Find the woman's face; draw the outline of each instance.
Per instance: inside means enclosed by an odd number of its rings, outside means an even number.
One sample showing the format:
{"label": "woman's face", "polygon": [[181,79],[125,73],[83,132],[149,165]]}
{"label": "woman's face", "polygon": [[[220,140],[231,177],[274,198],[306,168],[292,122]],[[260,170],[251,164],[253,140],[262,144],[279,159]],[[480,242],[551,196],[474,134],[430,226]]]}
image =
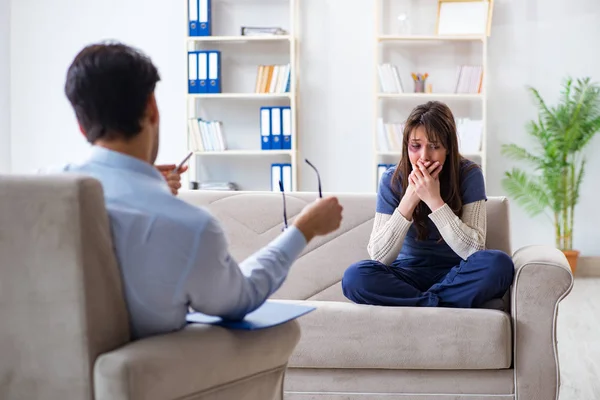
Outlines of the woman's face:
{"label": "woman's face", "polygon": [[441,143],[433,142],[428,142],[426,131],[423,125],[420,125],[411,132],[408,144],[408,153],[410,161],[414,170],[419,160],[425,162],[429,161],[431,163],[438,161],[440,165],[444,165],[447,152]]}

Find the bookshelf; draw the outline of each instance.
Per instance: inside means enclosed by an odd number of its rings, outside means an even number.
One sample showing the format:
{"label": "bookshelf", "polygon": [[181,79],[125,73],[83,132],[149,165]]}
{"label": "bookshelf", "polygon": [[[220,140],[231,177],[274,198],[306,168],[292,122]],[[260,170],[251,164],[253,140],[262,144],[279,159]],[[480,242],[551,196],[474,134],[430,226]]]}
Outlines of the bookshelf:
{"label": "bookshelf", "polygon": [[[298,0],[267,0],[268,7],[261,1],[230,2],[226,0],[184,0],[186,5],[185,38],[186,76],[190,79],[189,72],[192,68],[188,57],[191,52],[218,51],[220,64],[219,71],[220,89],[213,93],[195,93],[188,87],[186,91],[186,133],[188,151],[195,152],[189,163],[190,171],[185,176],[187,187],[193,182],[207,183],[228,182],[234,183],[238,190],[259,191],[268,191],[272,189],[271,164],[291,164],[291,191],[298,191],[298,140],[297,135],[298,75],[298,31],[299,7]],[[272,107],[286,117],[286,133],[291,134],[289,149],[278,145],[271,149],[262,149],[261,124],[261,111],[262,107]],[[211,32],[203,32],[203,36],[193,36],[190,31],[190,23],[195,12],[190,9],[190,1],[195,1],[200,17],[204,1],[210,5],[208,17]],[[242,27],[275,27],[284,30],[275,34],[258,33],[242,35]],[[205,128],[204,121],[215,121],[219,124],[218,134]],[[263,84],[258,84],[260,66],[265,66]],[[192,125],[200,118],[199,129]],[[215,141],[221,144],[214,146]]]}
{"label": "bookshelf", "polygon": [[[485,176],[487,157],[486,152],[487,120],[487,34],[436,35],[438,0],[375,0],[374,5],[375,30],[374,35],[375,48],[374,83],[374,106],[373,149],[375,190],[377,189],[381,172],[379,165],[396,164],[401,156],[401,125],[414,107],[427,101],[438,100],[448,104],[459,124],[459,147],[462,155],[480,164]],[[413,74],[429,74],[424,85],[425,92],[415,93]]]}

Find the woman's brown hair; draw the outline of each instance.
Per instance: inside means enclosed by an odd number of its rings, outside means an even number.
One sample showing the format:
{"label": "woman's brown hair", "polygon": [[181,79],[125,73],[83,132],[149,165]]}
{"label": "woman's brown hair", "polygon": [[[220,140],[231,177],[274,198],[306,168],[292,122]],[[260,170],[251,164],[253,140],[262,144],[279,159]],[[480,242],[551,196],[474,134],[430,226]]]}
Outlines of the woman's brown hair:
{"label": "woman's brown hair", "polygon": [[[413,169],[408,154],[408,147],[411,135],[417,127],[423,126],[427,136],[427,141],[440,143],[447,151],[446,159],[439,177],[440,185],[440,193],[443,200],[460,219],[462,212],[462,203],[460,187],[461,164],[465,159],[459,154],[456,124],[453,114],[446,104],[436,101],[431,101],[415,107],[406,121],[403,134],[402,156],[392,177],[391,183],[394,190],[401,188],[403,194],[408,186],[408,178]],[[413,218],[417,232],[417,239],[426,240],[429,234],[427,225],[428,215],[432,212],[427,205],[421,201],[416,208],[413,214]]]}

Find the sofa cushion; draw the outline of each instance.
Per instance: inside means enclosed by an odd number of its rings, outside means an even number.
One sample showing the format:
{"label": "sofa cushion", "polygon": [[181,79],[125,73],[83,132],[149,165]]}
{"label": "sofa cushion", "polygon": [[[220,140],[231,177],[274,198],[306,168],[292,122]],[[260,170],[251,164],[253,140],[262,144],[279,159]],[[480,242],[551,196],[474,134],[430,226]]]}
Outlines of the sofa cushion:
{"label": "sofa cushion", "polygon": [[315,306],[317,310],[301,318],[302,337],[290,361],[290,367],[303,368],[419,369],[451,369],[455,370],[500,369],[510,368],[512,349],[511,321],[509,315],[503,311],[480,309],[424,308],[402,307],[383,307],[324,301],[308,301],[303,303]]}

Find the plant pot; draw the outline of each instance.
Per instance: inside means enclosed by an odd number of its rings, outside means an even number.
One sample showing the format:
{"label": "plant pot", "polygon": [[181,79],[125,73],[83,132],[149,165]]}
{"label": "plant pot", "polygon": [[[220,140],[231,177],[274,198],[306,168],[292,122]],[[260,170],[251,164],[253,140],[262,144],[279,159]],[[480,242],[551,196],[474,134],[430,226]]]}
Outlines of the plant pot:
{"label": "plant pot", "polygon": [[572,273],[575,274],[578,259],[580,252],[576,250],[563,250],[563,252],[567,259],[571,269]]}

